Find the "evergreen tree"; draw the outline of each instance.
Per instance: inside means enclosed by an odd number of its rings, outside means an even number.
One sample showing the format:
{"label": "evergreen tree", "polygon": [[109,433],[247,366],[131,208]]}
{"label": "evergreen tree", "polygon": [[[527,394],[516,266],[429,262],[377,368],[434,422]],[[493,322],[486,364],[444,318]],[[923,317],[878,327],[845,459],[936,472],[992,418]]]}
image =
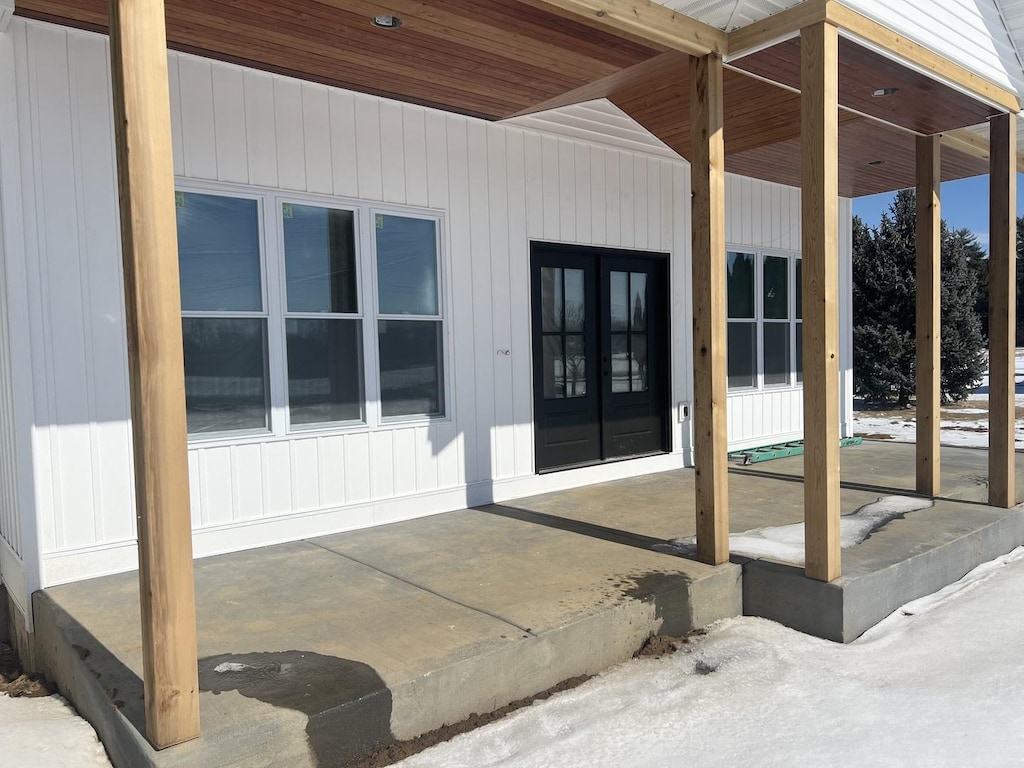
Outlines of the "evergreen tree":
{"label": "evergreen tree", "polygon": [[[915,339],[916,325],[916,195],[913,189],[898,192],[888,212],[884,214],[877,229],[871,230],[857,217],[854,221],[853,285],[854,301],[854,382],[857,393],[876,401],[893,400],[904,406],[914,394],[916,359]],[[962,400],[984,372],[983,343],[980,321],[975,311],[978,291],[977,271],[971,265],[983,255],[975,237],[966,230],[949,231],[943,222],[941,233],[942,252],[941,327],[941,392],[944,400]]]}

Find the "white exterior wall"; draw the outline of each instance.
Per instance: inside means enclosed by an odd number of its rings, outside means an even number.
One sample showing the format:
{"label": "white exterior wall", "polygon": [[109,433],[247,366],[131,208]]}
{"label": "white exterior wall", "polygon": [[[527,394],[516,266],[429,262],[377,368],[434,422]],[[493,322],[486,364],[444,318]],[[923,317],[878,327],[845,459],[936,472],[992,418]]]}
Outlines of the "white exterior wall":
{"label": "white exterior wall", "polygon": [[[690,425],[673,418],[672,454],[540,476],[534,474],[529,276],[529,241],[541,240],[672,253],[673,403],[692,399],[688,168],[683,162],[388,101],[181,54],[170,54],[170,67],[175,171],[179,179],[247,185],[434,209],[444,212],[449,369],[445,372],[453,406],[447,421],[191,445],[189,453],[195,552],[198,556],[409,518],[464,506],[681,466],[689,459]],[[11,31],[16,55],[17,109],[25,242],[12,302],[31,322],[14,346],[32,363],[21,374],[35,392],[32,460],[43,586],[136,566],[127,375],[107,42],[102,36],[15,18]],[[799,191],[762,182],[729,178],[729,243],[799,249]],[[799,428],[799,390],[781,400],[742,405],[730,397],[730,415],[739,439],[767,429],[766,408],[779,413],[770,426],[782,435]]]}

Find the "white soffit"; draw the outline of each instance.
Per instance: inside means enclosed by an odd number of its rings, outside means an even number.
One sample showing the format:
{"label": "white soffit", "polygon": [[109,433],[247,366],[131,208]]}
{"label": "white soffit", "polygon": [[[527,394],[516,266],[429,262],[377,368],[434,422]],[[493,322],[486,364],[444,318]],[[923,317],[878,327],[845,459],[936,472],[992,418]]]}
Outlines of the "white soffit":
{"label": "white soffit", "polygon": [[749,25],[800,4],[803,0],[654,0],[660,4],[685,15],[722,30],[729,31]]}
{"label": "white soffit", "polygon": [[662,157],[678,159],[678,155],[665,144],[611,102],[604,98],[498,121],[502,124],[526,128],[571,139],[584,141],[608,147]]}

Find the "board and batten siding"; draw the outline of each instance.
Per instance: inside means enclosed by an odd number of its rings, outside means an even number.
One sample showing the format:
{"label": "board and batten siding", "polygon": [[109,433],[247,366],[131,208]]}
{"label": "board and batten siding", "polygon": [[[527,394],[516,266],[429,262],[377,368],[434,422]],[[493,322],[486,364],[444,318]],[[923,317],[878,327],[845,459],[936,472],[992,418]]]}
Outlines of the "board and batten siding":
{"label": "board and batten siding", "polygon": [[[175,173],[182,180],[259,187],[434,209],[443,213],[445,233],[446,324],[452,409],[447,420],[438,422],[193,444],[189,456],[195,553],[199,556],[420,516],[473,504],[682,466],[690,447],[690,424],[672,417],[672,454],[540,476],[534,474],[528,243],[540,240],[672,253],[673,403],[690,400],[689,173],[683,162],[371,97],[173,52],[169,57]],[[104,36],[16,18],[10,28],[15,50],[25,232],[23,301],[31,323],[31,382],[36,390],[34,464],[43,586],[136,567],[127,375],[107,40]],[[799,191],[761,182],[729,178],[731,242],[796,250],[799,244]]]}

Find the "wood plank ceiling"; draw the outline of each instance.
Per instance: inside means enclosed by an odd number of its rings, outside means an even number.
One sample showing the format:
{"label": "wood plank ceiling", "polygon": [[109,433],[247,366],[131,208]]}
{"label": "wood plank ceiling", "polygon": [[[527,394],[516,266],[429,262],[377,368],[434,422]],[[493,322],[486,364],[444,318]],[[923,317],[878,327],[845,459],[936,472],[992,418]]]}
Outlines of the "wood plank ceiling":
{"label": "wood plank ceiling", "polygon": [[[173,48],[323,83],[494,120],[596,98],[608,98],[685,158],[689,153],[688,57],[655,44],[611,33],[546,10],[537,0],[296,0],[166,0],[169,45]],[[914,132],[932,133],[984,122],[995,110],[850,41],[840,41],[840,100],[849,109],[840,113],[840,194],[853,197],[914,185]],[[795,186],[800,182],[800,99],[791,89],[799,86],[799,43],[792,39],[736,61],[725,74],[725,135],[727,171]],[[100,31],[107,30],[107,0],[18,0],[17,14]],[[944,148],[943,180],[987,173],[987,162]],[[399,16],[404,23],[396,30],[377,29],[370,22],[377,13]],[[871,94],[879,88],[898,88],[892,96],[878,99]],[[903,128],[886,125],[863,115],[870,115]]]}

